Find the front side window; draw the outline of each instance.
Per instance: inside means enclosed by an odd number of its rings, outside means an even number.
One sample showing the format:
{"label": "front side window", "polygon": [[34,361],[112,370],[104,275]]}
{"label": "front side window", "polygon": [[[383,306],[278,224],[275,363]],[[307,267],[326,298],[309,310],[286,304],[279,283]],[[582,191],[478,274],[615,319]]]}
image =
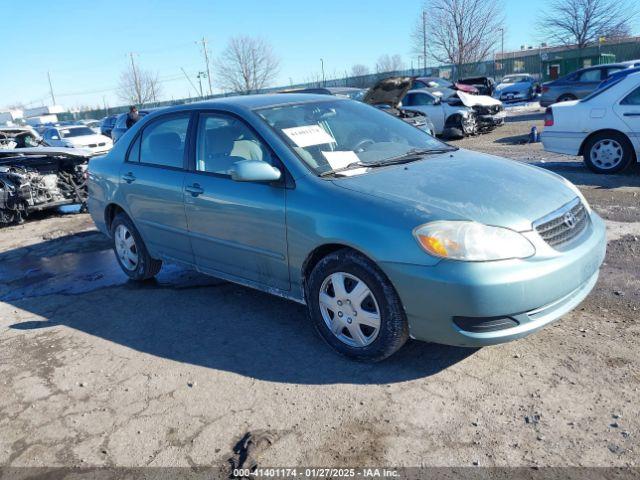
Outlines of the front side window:
{"label": "front side window", "polygon": [[415,157],[433,152],[441,152],[455,149],[386,112],[365,104],[347,100],[332,100],[293,104],[264,108],[255,111],[273,128],[305,164],[318,175],[327,174],[356,165],[360,167],[357,173],[367,173],[370,164],[371,168],[399,161],[405,156]]}
{"label": "front side window", "polygon": [[242,121],[232,116],[211,113],[213,114],[201,114],[199,119],[196,146],[196,171],[228,175],[236,162],[247,160],[270,161],[271,159],[267,149],[248,126]]}
{"label": "front side window", "polygon": [[626,105],[640,105],[640,87],[638,87],[628,95],[622,100],[621,104]]}
{"label": "front side window", "polygon": [[184,162],[184,154],[190,115],[188,114],[183,114],[159,119],[144,127],[141,138],[140,145],[139,159],[140,163],[177,168],[183,168]]}
{"label": "front side window", "polygon": [[406,106],[421,106],[434,105],[435,99],[431,96],[426,94],[420,93],[413,93],[405,96],[402,103]]}

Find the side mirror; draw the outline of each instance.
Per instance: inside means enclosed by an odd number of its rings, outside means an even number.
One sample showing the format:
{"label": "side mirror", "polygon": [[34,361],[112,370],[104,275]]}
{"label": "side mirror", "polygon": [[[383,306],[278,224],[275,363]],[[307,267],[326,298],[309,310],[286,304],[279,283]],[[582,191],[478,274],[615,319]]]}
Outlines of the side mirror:
{"label": "side mirror", "polygon": [[231,170],[231,177],[234,181],[243,182],[271,182],[279,180],[281,177],[281,171],[264,161],[250,160],[235,162]]}

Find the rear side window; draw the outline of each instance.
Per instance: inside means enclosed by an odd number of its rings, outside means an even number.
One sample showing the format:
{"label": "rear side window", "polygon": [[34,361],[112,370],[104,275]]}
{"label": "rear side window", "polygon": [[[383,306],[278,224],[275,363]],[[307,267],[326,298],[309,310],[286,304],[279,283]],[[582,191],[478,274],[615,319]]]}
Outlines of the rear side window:
{"label": "rear side window", "polygon": [[189,114],[181,114],[159,119],[144,128],[141,137],[139,159],[140,163],[175,168],[183,168],[185,147],[190,116]]}
{"label": "rear side window", "polygon": [[638,87],[628,95],[622,100],[621,104],[626,105],[640,105],[640,87]]}
{"label": "rear side window", "polygon": [[601,79],[601,70],[599,69],[595,69],[593,70],[588,70],[580,74],[579,81],[582,82],[599,82]]}

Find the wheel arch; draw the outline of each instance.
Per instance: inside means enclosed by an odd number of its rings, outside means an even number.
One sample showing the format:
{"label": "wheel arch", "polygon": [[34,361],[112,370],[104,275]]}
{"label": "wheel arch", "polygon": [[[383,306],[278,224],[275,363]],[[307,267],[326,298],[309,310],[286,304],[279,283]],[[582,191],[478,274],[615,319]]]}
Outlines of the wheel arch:
{"label": "wheel arch", "polygon": [[110,202],[105,208],[104,213],[104,219],[106,227],[108,232],[111,232],[111,225],[116,215],[120,213],[124,213],[127,217],[131,218],[126,211],[120,204],[114,202]]}
{"label": "wheel arch", "polygon": [[619,130],[615,129],[600,129],[590,133],[582,142],[579,149],[578,154],[580,156],[584,155],[585,147],[591,139],[598,135],[602,134],[611,133],[622,135],[626,140],[631,147],[631,152],[634,160],[636,163],[638,159],[635,150],[633,143],[627,134]]}
{"label": "wheel arch", "polygon": [[358,254],[366,258],[374,264],[384,274],[381,269],[375,261],[363,251],[346,244],[340,243],[327,243],[315,247],[307,256],[302,264],[301,273],[300,271],[303,294],[306,301],[306,292],[308,279],[316,265],[326,256],[341,250],[349,250]]}

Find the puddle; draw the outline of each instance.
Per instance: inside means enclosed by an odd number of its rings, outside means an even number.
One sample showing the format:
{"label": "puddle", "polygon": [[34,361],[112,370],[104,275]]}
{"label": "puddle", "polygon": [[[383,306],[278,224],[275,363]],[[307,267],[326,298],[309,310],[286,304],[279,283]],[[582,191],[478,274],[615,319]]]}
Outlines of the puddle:
{"label": "puddle", "polygon": [[0,262],[0,301],[8,301],[54,294],[75,295],[113,286],[128,285],[134,288],[190,288],[217,285],[222,281],[176,265],[165,264],[156,279],[144,283],[133,282],[122,272],[116,261],[113,251],[108,250],[78,253],[67,253],[50,257],[36,257],[26,256],[16,260]]}

